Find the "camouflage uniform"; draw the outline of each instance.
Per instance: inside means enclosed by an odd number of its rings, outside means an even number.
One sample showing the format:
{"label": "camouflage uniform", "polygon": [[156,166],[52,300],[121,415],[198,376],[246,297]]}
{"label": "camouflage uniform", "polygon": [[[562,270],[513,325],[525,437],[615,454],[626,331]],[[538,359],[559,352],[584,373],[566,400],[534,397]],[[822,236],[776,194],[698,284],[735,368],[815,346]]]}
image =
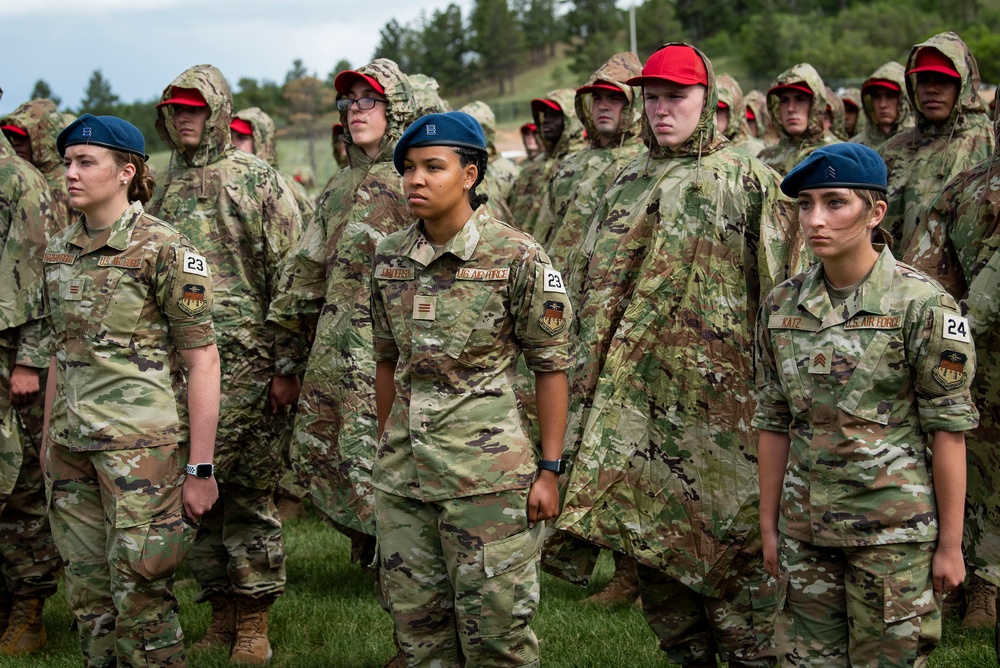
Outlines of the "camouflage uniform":
{"label": "camouflage uniform", "polygon": [[858,112],[857,118],[853,133],[849,135],[848,142],[865,130],[868,124],[866,115],[864,114],[862,97],[860,89],[856,88],[847,88],[841,96],[845,109],[845,125],[846,123],[846,109],[848,105],[853,106]]}
{"label": "camouflage uniform", "polygon": [[[774,172],[715,133],[717,97],[712,65],[703,55],[709,82],[705,109],[691,138],[676,150],[658,146],[646,118],[642,137],[649,149],[622,172],[597,209],[583,251],[589,259],[584,277],[567,279],[568,285],[580,285],[577,356],[570,382],[570,414],[563,456],[574,460],[566,484],[565,505],[556,526],[568,534],[634,557],[639,563],[643,608],[671,662],[705,664],[717,653],[741,665],[772,665],[769,649],[776,583],[763,572],[757,506],[756,438],[749,425],[753,407],[751,347],[758,295],[799,268],[801,244]],[[592,566],[564,545],[546,555],[546,568],[569,579],[585,581]],[[687,615],[677,619],[681,600]]]}
{"label": "camouflage uniform", "polygon": [[605,147],[600,146],[600,138],[591,110],[593,95],[587,92],[575,96],[576,117],[583,123],[588,140],[585,148],[570,154],[559,162],[543,195],[544,199],[533,230],[536,240],[545,248],[554,266],[562,268],[570,251],[577,246],[586,234],[588,221],[601,198],[618,175],[645,148],[639,140],[643,110],[642,98],[633,87],[625,84],[628,79],[641,73],[642,65],[634,53],[625,52],[614,55],[591,76],[583,86],[589,86],[599,81],[617,86],[625,96],[627,103],[623,108],[616,133]]}
{"label": "camouflage uniform", "polygon": [[843,102],[830,86],[826,86],[827,102],[832,120],[829,131],[840,141],[847,141],[848,138],[846,134],[844,112]]}
{"label": "camouflage uniform", "polygon": [[[42,347],[40,317],[43,313],[43,271],[41,259],[48,237],[46,233],[57,225],[52,198],[43,176],[35,167],[17,157],[4,136],[0,135],[0,284],[5,286],[0,302],[0,480],[0,551],[3,563],[3,579],[0,585],[0,614],[9,615],[16,600],[25,605],[36,605],[39,618],[44,601],[57,591],[56,574],[62,565],[49,527],[43,478],[39,461],[42,421],[24,419],[41,413],[41,405],[35,411],[13,410],[10,401],[10,375],[17,363],[38,370],[42,396],[49,363],[49,352]],[[31,406],[41,404],[40,395]]]}
{"label": "camouflage uniform", "polygon": [[916,74],[905,77],[906,93],[916,113],[916,127],[893,137],[879,150],[888,168],[888,209],[881,226],[891,234],[897,254],[904,257],[911,242],[920,243],[914,236],[919,219],[927,214],[934,199],[957,174],[989,158],[994,146],[994,137],[985,106],[977,92],[980,82],[977,61],[957,34],[946,31],[912,47],[905,71],[913,69],[918,51],[925,47],[935,48],[949,59],[961,76],[959,92],[950,118],[939,126],[928,121],[918,107],[915,90]]}
{"label": "camouflage uniform", "polygon": [[503,202],[505,207],[508,198],[520,172],[520,168],[511,160],[502,156],[495,147],[496,122],[494,113],[487,103],[480,101],[475,101],[463,106],[460,110],[474,117],[482,126],[486,140],[488,156],[488,167],[485,177],[478,190],[489,196],[491,203],[498,201]]}
{"label": "camouflage uniform", "polygon": [[[253,130],[254,154],[263,160],[278,171],[278,157],[276,145],[276,131],[274,123],[270,116],[257,107],[252,107],[235,112],[232,117],[247,121]],[[299,209],[302,219],[306,220],[314,214],[315,205],[303,186],[291,174],[282,174],[282,178],[292,195]]]}
{"label": "camouflage uniform", "polygon": [[436,79],[425,74],[417,73],[408,75],[415,107],[413,119],[432,113],[443,113],[451,110],[450,104],[439,95],[440,86]]}
{"label": "camouflage uniform", "polygon": [[54,226],[47,231],[50,237],[71,223],[77,213],[71,209],[65,178],[66,169],[56,147],[56,137],[67,124],[55,105],[51,100],[42,98],[23,103],[7,116],[0,120],[0,125],[12,125],[27,131],[31,144],[32,154],[31,163],[44,175],[52,194],[55,219]]}
{"label": "camouflage uniform", "polygon": [[757,137],[764,142],[764,146],[770,146],[775,144],[779,141],[778,132],[775,126],[775,121],[771,118],[765,93],[758,90],[752,90],[744,96],[745,103],[747,108],[753,111],[757,124]]}
{"label": "camouflage uniform", "polygon": [[[765,147],[764,141],[751,135],[746,118],[746,106],[741,88],[736,80],[728,74],[720,74],[717,79],[717,88],[719,101],[727,105],[729,120],[725,135],[736,147],[744,150],[754,156],[758,155]],[[759,117],[755,111],[755,117]]]}
{"label": "camouflage uniform", "polygon": [[[109,227],[90,238],[83,217],[50,242],[44,256],[46,285],[55,348],[57,379],[46,446],[46,482],[52,531],[65,563],[67,596],[77,624],[85,666],[185,665],[185,655],[176,599],[171,592],[172,579],[194,539],[195,528],[185,516],[181,497],[189,441],[186,390],[178,350],[210,345],[215,341],[211,313],[213,290],[204,259],[175,228],[145,213],[136,201]],[[187,268],[200,263],[200,272]]]}
{"label": "camouflage uniform", "polygon": [[800,136],[793,137],[786,132],[781,121],[778,93],[768,93],[767,100],[769,113],[780,136],[779,142],[764,149],[758,156],[763,162],[783,176],[817,148],[840,142],[831,132],[824,130],[823,115],[828,103],[826,87],[816,70],[810,64],[798,64],[781,73],[772,84],[771,88],[804,81],[813,92],[807,128]]}
{"label": "camouflage uniform", "polygon": [[[301,358],[294,370],[305,373],[294,426],[291,459],[299,483],[307,490],[314,503],[339,529],[353,539],[355,560],[363,557],[367,566],[374,558],[373,490],[370,476],[376,448],[377,420],[374,393],[375,362],[372,351],[370,304],[371,259],[379,240],[410,223],[403,197],[402,182],[391,161],[395,144],[413,118],[414,103],[409,81],[392,60],[378,59],[358,70],[382,83],[387,97],[387,127],[378,156],[372,160],[348,138],[349,169],[338,171],[327,191],[321,196],[316,213],[283,268],[278,282],[279,294],[268,311],[268,322],[306,336],[313,343],[307,359]],[[347,112],[340,112],[345,129]]]}
{"label": "camouflage uniform", "polygon": [[558,89],[551,92],[543,98],[559,105],[564,115],[564,129],[558,141],[553,144],[542,138],[540,116],[533,111],[533,119],[539,130],[537,135],[539,144],[543,147],[543,152],[533,159],[522,163],[521,172],[512,190],[507,202],[512,216],[509,220],[521,230],[531,234],[547,188],[561,160],[583,147],[584,126],[575,113],[575,91],[571,89]]}
{"label": "camouflage uniform", "polygon": [[567,330],[572,311],[560,276],[530,237],[490,217],[482,207],[448,243],[436,250],[423,234],[421,221],[380,242],[373,264],[372,313],[376,360],[395,362],[395,396],[378,451],[372,477],[376,492],[376,527],[384,586],[392,606],[397,637],[410,666],[539,666],[538,645],[530,626],[539,597],[539,558],[545,523],[527,524],[527,493],[537,474],[537,453],[528,435],[514,390],[518,356],[523,354],[534,372],[560,371],[569,365]]}
{"label": "camouflage uniform", "polygon": [[[870,94],[863,94],[862,103],[865,118],[867,122],[865,127],[849,141],[865,145],[876,150],[881,150],[887,141],[900,132],[913,126],[913,115],[908,96],[901,93],[899,97],[897,118],[888,137],[882,134],[878,127]],[[890,61],[877,69],[862,85],[863,92],[872,80],[883,80],[897,84],[902,92],[906,88],[905,71],[902,65],[894,61]]]}
{"label": "camouflage uniform", "polygon": [[766,300],[758,326],[758,405],[752,424],[759,429],[787,434],[791,440],[778,517],[781,569],[788,575],[787,602],[779,618],[778,649],[786,666],[920,666],[941,635],[940,612],[932,588],[931,561],[939,530],[930,467],[930,435],[937,431],[958,432],[974,428],[979,420],[969,390],[975,367],[975,352],[965,319],[960,316],[956,302],[935,283],[895,260],[889,250],[883,249],[868,278],[839,308],[831,304],[821,264],[779,286]]}
{"label": "camouflage uniform", "polygon": [[937,280],[960,302],[967,315],[976,347],[977,372],[972,388],[972,396],[983,417],[979,426],[967,434],[967,496],[964,546],[969,560],[976,568],[976,574],[996,585],[1000,585],[1000,503],[997,497],[997,479],[1000,463],[996,447],[1000,437],[1000,335],[996,325],[1000,310],[1000,254],[996,253],[1000,215],[1000,149],[995,148],[991,159],[959,175],[948,184],[920,224],[907,261]]}
{"label": "camouflage uniform", "polygon": [[297,236],[301,222],[297,206],[281,176],[263,160],[233,148],[230,142],[232,98],[228,83],[215,67],[200,64],[185,71],[164,90],[162,100],[170,99],[174,87],[199,89],[210,109],[200,144],[191,159],[184,155],[173,122],[173,105],[158,108],[157,131],[174,150],[163,188],[151,204],[149,210],[172,221],[203,251],[213,267],[216,299],[213,306],[221,363],[222,391],[215,457],[220,500],[203,517],[189,563],[202,588],[198,601],[216,595],[268,601],[283,592],[285,581],[284,554],[280,522],[272,496],[281,472],[283,431],[288,427],[285,415],[270,415],[268,391],[271,376],[293,373],[290,361],[302,355],[301,342],[287,333],[278,336],[267,330],[264,321],[268,305],[276,296],[279,265]]}

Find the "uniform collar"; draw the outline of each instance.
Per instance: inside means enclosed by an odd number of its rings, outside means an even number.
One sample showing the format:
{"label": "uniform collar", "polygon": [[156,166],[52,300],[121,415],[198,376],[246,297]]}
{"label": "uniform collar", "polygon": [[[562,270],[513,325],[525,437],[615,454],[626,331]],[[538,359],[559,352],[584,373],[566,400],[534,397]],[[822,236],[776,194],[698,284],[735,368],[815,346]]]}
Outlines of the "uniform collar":
{"label": "uniform collar", "polygon": [[122,252],[128,247],[133,226],[133,220],[143,213],[143,208],[141,202],[135,201],[130,204],[117,221],[93,238],[88,235],[84,222],[84,216],[80,216],[68,238],[70,243],[88,252],[107,246]]}
{"label": "uniform collar", "polygon": [[862,312],[877,315],[886,315],[890,308],[890,296],[896,264],[895,259],[889,249],[880,245],[875,246],[880,249],[880,254],[868,278],[855,293],[846,299],[839,310],[835,311],[829,297],[821,264],[805,278],[799,295],[798,306],[823,322],[824,327],[843,322]]}
{"label": "uniform collar", "polygon": [[424,221],[420,220],[413,226],[408,250],[406,254],[409,258],[423,266],[429,265],[432,261],[446,253],[451,253],[463,261],[467,261],[472,258],[481,236],[481,229],[491,219],[485,207],[480,206],[472,215],[466,223],[440,250],[436,250],[423,233]]}

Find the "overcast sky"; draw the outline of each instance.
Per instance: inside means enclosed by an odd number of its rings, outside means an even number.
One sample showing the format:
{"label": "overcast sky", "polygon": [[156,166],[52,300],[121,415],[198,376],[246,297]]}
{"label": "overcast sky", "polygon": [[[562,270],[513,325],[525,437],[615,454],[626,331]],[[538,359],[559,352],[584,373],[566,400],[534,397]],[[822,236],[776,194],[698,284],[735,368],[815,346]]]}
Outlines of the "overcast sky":
{"label": "overcast sky", "polygon": [[454,2],[467,18],[473,0],[0,0],[0,87],[5,92],[0,103],[0,116],[27,100],[37,79],[45,79],[65,106],[77,108],[93,70],[99,69],[121,100],[128,102],[155,98],[181,72],[194,64],[209,63],[219,67],[233,87],[242,76],[282,83],[294,60],[301,57],[307,70],[323,79],[341,58],[357,67],[369,61],[379,40],[379,30],[394,17],[403,25],[416,20],[422,10],[429,14]]}

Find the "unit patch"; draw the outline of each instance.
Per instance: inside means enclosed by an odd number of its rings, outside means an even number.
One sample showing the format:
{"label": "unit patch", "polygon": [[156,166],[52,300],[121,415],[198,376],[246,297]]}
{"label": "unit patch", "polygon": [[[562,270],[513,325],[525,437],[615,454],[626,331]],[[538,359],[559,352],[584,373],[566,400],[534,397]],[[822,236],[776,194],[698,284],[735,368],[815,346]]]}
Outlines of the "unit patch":
{"label": "unit patch", "polygon": [[205,299],[205,286],[194,284],[185,284],[183,287],[183,295],[178,301],[179,308],[192,317],[202,314],[207,310],[208,305]]}
{"label": "unit patch", "polygon": [[543,313],[539,318],[539,322],[540,326],[543,330],[551,335],[555,335],[563,331],[566,326],[564,315],[564,311],[565,305],[559,301],[544,301],[543,308]]}
{"label": "unit patch", "polygon": [[966,383],[968,374],[964,370],[968,357],[963,353],[950,350],[944,350],[941,354],[938,366],[933,369],[932,374],[935,381],[947,390],[957,389]]}
{"label": "unit patch", "polygon": [[107,255],[99,257],[98,265],[102,267],[115,267],[133,269],[137,269],[141,267],[141,258],[135,258]]}

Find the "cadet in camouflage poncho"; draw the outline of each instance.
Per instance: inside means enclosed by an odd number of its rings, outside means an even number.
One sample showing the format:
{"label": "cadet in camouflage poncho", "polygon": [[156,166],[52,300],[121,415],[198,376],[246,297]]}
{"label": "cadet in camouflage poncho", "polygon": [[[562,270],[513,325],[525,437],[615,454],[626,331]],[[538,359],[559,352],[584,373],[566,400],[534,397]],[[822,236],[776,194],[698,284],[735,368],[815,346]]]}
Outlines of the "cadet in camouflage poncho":
{"label": "cadet in camouflage poncho", "polygon": [[[762,161],[781,175],[785,174],[818,147],[839,142],[833,134],[825,129],[823,117],[828,104],[826,87],[816,70],[810,64],[798,64],[788,69],[776,78],[767,94],[768,111],[780,135],[780,142],[764,149],[758,156]],[[795,105],[794,97],[811,96],[807,104]],[[798,123],[793,129],[790,123],[790,113]]]}
{"label": "cadet in camouflage poncho", "polygon": [[[575,106],[577,118],[584,124],[588,144],[581,150],[571,153],[558,164],[548,184],[533,232],[537,241],[545,248],[554,266],[562,269],[571,251],[579,245],[587,231],[586,226],[602,196],[624,167],[645,150],[640,140],[642,109],[641,98],[634,89],[624,82],[640,73],[642,64],[632,52],[623,52],[613,56],[587,79],[587,83],[576,91]],[[620,109],[614,116],[615,123],[610,129],[598,127],[594,109],[597,94],[602,98],[600,113],[608,117],[616,109],[603,99],[618,97]]]}
{"label": "cadet in camouflage poncho", "polygon": [[845,122],[845,131],[848,138],[852,138],[864,130],[867,124],[866,116],[862,113],[863,105],[860,88],[847,88],[841,97],[844,106]]}
{"label": "cadet in camouflage poncho", "polygon": [[750,135],[763,141],[765,146],[776,144],[779,140],[777,130],[769,112],[766,95],[758,90],[752,90],[744,96],[747,112],[747,122]]}
{"label": "cadet in camouflage poncho", "polygon": [[829,124],[827,130],[841,141],[846,141],[848,138],[846,133],[844,109],[843,102],[830,86],[826,86],[827,102],[827,108],[825,116]]}
{"label": "cadet in camouflage poncho", "polygon": [[765,300],[758,325],[758,406],[752,424],[759,429],[760,514],[766,568],[787,582],[776,638],[780,666],[824,668],[831,666],[922,667],[941,636],[940,599],[963,581],[965,570],[961,546],[965,480],[964,431],[975,427],[979,419],[969,391],[977,362],[969,329],[954,300],[933,281],[896,260],[880,242],[888,237],[878,226],[885,212],[886,167],[875,150],[850,143],[818,149],[781,183],[784,193],[797,197],[803,235],[821,263],[778,286]]}
{"label": "cadet in camouflage poncho", "polygon": [[726,128],[723,134],[738,148],[742,149],[755,156],[759,154],[765,147],[765,143],[750,132],[747,121],[747,106],[744,101],[742,90],[737,81],[728,74],[722,74],[717,77],[717,86],[719,101],[719,114],[724,113],[726,118]]}
{"label": "cadet in camouflage poncho", "polygon": [[489,160],[487,172],[482,190],[489,198],[489,204],[495,204],[500,201],[508,212],[510,210],[506,203],[521,170],[512,160],[501,155],[498,151],[495,144],[496,128],[496,121],[494,112],[487,103],[480,101],[475,101],[463,106],[460,110],[474,117],[481,124],[487,143]]}
{"label": "cadet in camouflage poncho", "polygon": [[[570,89],[556,89],[543,98],[532,100],[531,106],[534,123],[538,128],[537,139],[544,150],[534,158],[522,164],[521,171],[507,201],[512,217],[508,222],[517,228],[531,234],[548,185],[561,160],[583,147],[584,128],[575,111],[575,92]],[[557,136],[552,128],[558,128],[560,115],[562,129]]]}
{"label": "cadet in camouflage poncho", "polygon": [[912,127],[913,115],[908,98],[902,94],[905,84],[904,66],[894,61],[890,61],[877,69],[862,85],[861,92],[864,113],[867,125],[850,141],[868,146],[879,151],[888,140],[905,129]]}
{"label": "cadet in camouflage poncho", "polygon": [[[905,83],[907,96],[916,114],[916,127],[893,137],[879,150],[889,169],[888,210],[883,224],[893,237],[896,254],[906,256],[911,243],[923,243],[913,235],[921,217],[926,216],[933,201],[953,177],[988,158],[993,151],[994,137],[985,106],[977,92],[980,82],[977,61],[960,37],[952,32],[944,32],[914,46],[907,61]],[[924,109],[925,104],[934,104],[931,109]]]}
{"label": "cadet in camouflage poncho", "polygon": [[[564,511],[555,526],[569,534],[635,557],[640,563],[641,598],[646,617],[672,662],[707,666],[718,652],[733,666],[772,666],[773,654],[768,651],[777,584],[763,573],[757,507],[756,442],[749,423],[753,412],[751,347],[759,296],[800,266],[799,240],[774,172],[715,133],[717,94],[710,61],[688,45],[671,44],[654,53],[633,85],[642,83],[646,113],[642,136],[649,149],[623,171],[597,209],[584,248],[590,259],[578,308],[579,336],[564,457],[576,455],[566,486]],[[563,569],[561,551],[547,556],[547,569]],[[590,563],[563,576],[585,579]],[[679,128],[693,128],[686,137]]]}
{"label": "cadet in camouflage poncho", "polygon": [[[0,517],[3,539],[0,549],[4,564],[4,579],[0,593],[0,623],[4,628],[0,649],[3,654],[19,654],[38,649],[47,642],[42,617],[43,602],[57,590],[56,574],[61,564],[49,528],[39,456],[42,434],[32,432],[12,404],[29,404],[42,395],[41,377],[49,365],[49,352],[41,348],[41,318],[44,314],[42,254],[48,241],[46,231],[57,227],[52,197],[43,175],[31,164],[17,157],[5,137],[0,136],[0,285],[5,286],[0,297]],[[17,610],[16,624],[10,624],[12,610]]]}
{"label": "cadet in camouflage poncho", "polygon": [[[971,590],[966,592],[968,612],[965,622],[970,624],[981,615],[983,626],[996,611],[989,594],[993,587],[977,582],[981,578],[994,586],[1000,585],[1000,500],[997,496],[1000,461],[996,446],[1000,439],[1000,333],[996,325],[1000,315],[1000,255],[996,251],[1000,234],[1000,186],[996,177],[1000,174],[1000,151],[998,142],[990,159],[954,178],[935,201],[928,215],[920,221],[907,261],[937,280],[960,302],[968,318],[976,350],[977,372],[972,389],[973,399],[983,418],[978,427],[967,434],[968,474],[965,535],[964,545],[974,570]],[[1000,136],[1000,126],[994,129]]]}
{"label": "cadet in camouflage poncho", "polygon": [[285,573],[281,523],[272,497],[281,473],[283,431],[289,426],[282,406],[295,400],[298,384],[293,361],[303,356],[301,345],[290,333],[273,334],[264,324],[268,306],[277,294],[279,266],[300,232],[301,218],[290,190],[275,170],[259,158],[235,149],[231,144],[232,94],[220,71],[209,65],[197,65],[180,74],[164,91],[158,110],[157,128],[164,141],[174,149],[163,188],[149,210],[176,223],[208,259],[213,269],[215,296],[213,310],[222,362],[222,398],[216,456],[221,501],[203,518],[189,564],[203,589],[198,598],[212,602],[213,623],[199,647],[228,644],[236,634],[232,658],[260,662],[270,651],[266,636],[267,607],[284,591]]}
{"label": "cadet in camouflage poncho", "polygon": [[[274,123],[270,116],[257,107],[252,107],[235,112],[230,126],[231,132],[240,135],[239,139],[247,141],[241,137],[248,137],[251,141],[243,146],[237,144],[238,137],[232,137],[234,146],[249,153],[253,154],[261,158],[276,170],[278,170],[278,157],[276,143],[276,131]],[[295,200],[303,220],[309,220],[315,209],[315,205],[303,186],[291,174],[282,174],[283,179]],[[249,128],[240,124],[239,129],[232,126],[239,121],[246,123]],[[250,133],[241,132],[246,129],[251,129]]]}

